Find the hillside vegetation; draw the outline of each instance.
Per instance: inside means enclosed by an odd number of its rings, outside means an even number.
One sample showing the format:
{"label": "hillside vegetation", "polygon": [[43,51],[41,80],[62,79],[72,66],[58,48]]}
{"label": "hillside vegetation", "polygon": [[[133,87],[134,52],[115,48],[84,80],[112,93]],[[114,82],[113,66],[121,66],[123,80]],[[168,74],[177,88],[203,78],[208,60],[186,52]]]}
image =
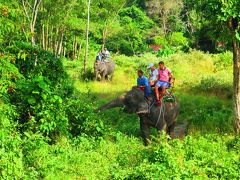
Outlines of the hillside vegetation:
{"label": "hillside vegetation", "polygon": [[[221,1],[217,0],[201,1],[183,0],[97,0],[56,0],[0,0],[0,179],[193,179],[240,179],[240,137],[233,129],[240,128],[236,110],[238,106],[236,92],[240,80],[237,80],[240,58],[238,56],[240,35],[239,4],[238,0]],[[98,107],[136,86],[137,70],[141,69],[148,75],[147,67],[152,61],[156,66],[161,59],[173,72],[176,79],[173,91],[181,103],[180,113],[177,122],[179,126],[183,123],[189,124],[179,138],[172,139],[163,132],[152,129],[151,144],[144,147],[140,133],[138,115],[124,113],[122,107],[96,113]],[[97,53],[105,48],[109,49],[112,59],[116,64],[116,70],[112,81],[93,81],[93,66]]]}
{"label": "hillside vegetation", "polygon": [[[81,63],[64,60],[62,67],[68,71],[57,75],[53,64],[51,73],[47,72],[46,77],[40,76],[28,81],[28,76],[32,77],[30,72],[23,74],[16,69],[21,63],[20,59],[16,59],[16,64],[10,65],[9,60],[2,58],[2,60],[11,71],[6,71],[0,80],[12,85],[15,89],[14,94],[6,94],[1,98],[10,99],[1,103],[1,131],[1,175],[4,179],[8,177],[27,178],[45,178],[49,179],[62,178],[118,179],[133,178],[139,178],[148,179],[161,177],[165,179],[174,178],[215,178],[219,177],[232,179],[239,177],[239,152],[240,138],[233,135],[231,100],[227,98],[232,94],[227,90],[231,88],[231,77],[227,77],[231,71],[231,62],[226,64],[226,60],[232,57],[227,53],[217,55],[205,54],[199,51],[192,51],[187,54],[179,53],[164,59],[168,67],[172,68],[176,77],[175,94],[179,97],[181,104],[181,111],[178,121],[189,120],[188,135],[183,139],[168,140],[170,138],[163,133],[160,138],[154,130],[152,138],[153,142],[149,147],[144,147],[140,138],[139,121],[136,116],[123,113],[120,109],[113,109],[100,114],[95,114],[94,110],[100,105],[130,89],[135,84],[136,70],[140,67],[144,69],[149,62],[156,62],[160,60],[149,54],[141,58],[137,57],[115,56],[114,59],[117,64],[117,69],[112,82],[95,82],[90,79],[81,79]],[[28,90],[34,95],[35,100],[26,96],[26,85]],[[19,84],[12,81],[13,77],[22,79]],[[205,79],[209,76],[213,77],[206,84]],[[216,96],[220,88],[221,91],[220,97]],[[20,121],[24,115],[26,120],[25,122]],[[43,73],[45,68],[43,66],[39,71]],[[14,105],[16,101],[21,102],[18,106]],[[58,77],[58,79],[48,80],[52,77]],[[39,88],[33,90],[32,85]],[[23,92],[21,84],[25,85]],[[91,78],[91,69],[88,70]],[[49,65],[44,66],[49,70]]]}

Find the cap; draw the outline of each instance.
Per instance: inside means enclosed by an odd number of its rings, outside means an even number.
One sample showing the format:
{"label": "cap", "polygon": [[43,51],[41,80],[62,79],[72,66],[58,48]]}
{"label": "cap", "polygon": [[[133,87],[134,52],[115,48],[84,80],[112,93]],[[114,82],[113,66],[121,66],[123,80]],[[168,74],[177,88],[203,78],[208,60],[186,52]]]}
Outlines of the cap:
{"label": "cap", "polygon": [[147,68],[148,69],[149,69],[155,65],[152,63],[150,63]]}

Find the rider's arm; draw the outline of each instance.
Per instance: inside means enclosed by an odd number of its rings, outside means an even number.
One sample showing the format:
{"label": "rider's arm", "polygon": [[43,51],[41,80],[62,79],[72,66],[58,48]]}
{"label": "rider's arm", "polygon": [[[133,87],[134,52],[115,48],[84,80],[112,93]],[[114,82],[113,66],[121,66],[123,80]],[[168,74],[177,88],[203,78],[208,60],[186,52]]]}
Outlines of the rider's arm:
{"label": "rider's arm", "polygon": [[171,75],[170,73],[169,78],[169,82],[172,86],[175,79],[172,73]]}
{"label": "rider's arm", "polygon": [[157,70],[156,77],[156,83],[159,79],[161,77],[159,76],[159,72]]}

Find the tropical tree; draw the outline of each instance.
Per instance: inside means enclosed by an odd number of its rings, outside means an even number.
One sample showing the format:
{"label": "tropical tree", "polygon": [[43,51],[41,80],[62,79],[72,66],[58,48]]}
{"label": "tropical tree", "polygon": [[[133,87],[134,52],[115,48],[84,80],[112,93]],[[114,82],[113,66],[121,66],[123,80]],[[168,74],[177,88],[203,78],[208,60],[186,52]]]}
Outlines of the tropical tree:
{"label": "tropical tree", "polygon": [[42,2],[42,0],[21,0],[25,16],[30,30],[31,40],[32,45],[35,45],[36,41],[35,43],[35,29],[37,21],[38,14],[40,6]]}
{"label": "tropical tree", "polygon": [[23,15],[21,12],[18,2],[17,2],[14,0],[4,1],[6,0],[0,0],[0,46],[5,47],[11,45],[16,40],[20,40],[18,39],[24,38],[20,32],[24,28],[22,25]]}
{"label": "tropical tree", "polygon": [[183,9],[183,4],[182,0],[145,0],[145,7],[148,15],[157,22],[162,29],[165,35],[170,32],[183,30],[186,28],[185,27],[182,21],[181,14],[181,13]]}
{"label": "tropical tree", "polygon": [[237,132],[240,132],[240,23],[240,0],[214,0],[204,1],[186,0],[186,2],[192,4],[201,15],[208,23],[209,29],[214,37],[221,39],[225,44],[229,43],[232,45],[233,55],[233,77],[234,99],[235,121],[235,128]]}

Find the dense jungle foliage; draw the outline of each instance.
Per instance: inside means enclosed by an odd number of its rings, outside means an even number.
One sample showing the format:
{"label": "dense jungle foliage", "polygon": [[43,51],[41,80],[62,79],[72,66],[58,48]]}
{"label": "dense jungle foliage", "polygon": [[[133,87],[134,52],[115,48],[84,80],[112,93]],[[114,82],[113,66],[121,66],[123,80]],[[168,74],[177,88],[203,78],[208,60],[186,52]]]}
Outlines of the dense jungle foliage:
{"label": "dense jungle foliage", "polygon": [[[90,11],[89,51],[86,75],[83,71],[84,65],[85,37],[87,14],[87,1],[83,0],[24,0],[20,1],[10,0],[6,1],[0,0],[0,179],[7,179],[193,179],[240,179],[240,136],[234,132],[233,87],[233,55],[230,42],[226,41],[224,25],[216,31],[216,25],[209,20],[208,12],[202,10],[206,2],[199,3],[189,0],[96,0],[91,2]],[[101,113],[96,113],[96,108],[130,89],[135,85],[137,76],[136,71],[140,68],[148,73],[146,68],[151,61],[156,64],[162,59],[172,71],[176,79],[174,93],[180,99],[181,107],[178,123],[188,122],[187,135],[177,139],[172,139],[162,131],[160,135],[152,129],[152,144],[147,147],[144,146],[140,137],[139,120],[137,116],[124,113],[121,109],[114,109]],[[116,64],[116,71],[112,81],[101,82],[93,81],[93,66],[97,52],[104,46],[110,50],[113,60]],[[211,6],[215,8],[217,14],[219,0],[211,0]],[[223,1],[224,7],[228,7],[228,1]],[[231,14],[230,9],[223,14]],[[239,2],[232,0],[232,4]]]}

